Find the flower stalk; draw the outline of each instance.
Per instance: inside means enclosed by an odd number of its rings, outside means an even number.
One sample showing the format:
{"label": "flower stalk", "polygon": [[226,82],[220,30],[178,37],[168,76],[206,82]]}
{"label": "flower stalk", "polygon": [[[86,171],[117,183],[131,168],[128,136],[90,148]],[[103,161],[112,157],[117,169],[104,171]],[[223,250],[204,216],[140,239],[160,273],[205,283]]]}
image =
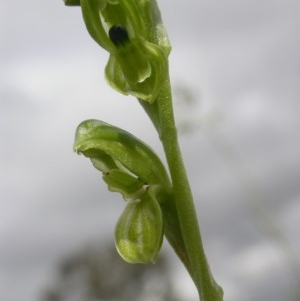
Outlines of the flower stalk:
{"label": "flower stalk", "polygon": [[197,288],[201,300],[210,301],[219,301],[223,300],[223,292],[221,287],[215,281],[211,274],[204,250],[197,217],[191,190],[182,157],[180,147],[178,141],[173,111],[171,91],[168,80],[161,92],[160,96],[157,100],[158,110],[160,113],[160,138],[162,142],[167,160],[173,186],[174,199],[176,206],[179,224],[187,257],[187,262],[185,265],[191,276]]}

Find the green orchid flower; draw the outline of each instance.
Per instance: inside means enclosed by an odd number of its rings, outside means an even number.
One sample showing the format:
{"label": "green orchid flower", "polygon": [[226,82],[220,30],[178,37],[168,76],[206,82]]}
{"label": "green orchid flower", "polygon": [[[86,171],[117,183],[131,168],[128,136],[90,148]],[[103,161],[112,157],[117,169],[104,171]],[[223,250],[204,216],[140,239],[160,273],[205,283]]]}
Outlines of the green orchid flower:
{"label": "green orchid flower", "polygon": [[115,231],[115,240],[117,249],[122,258],[129,263],[144,263],[155,262],[161,247],[164,233],[163,222],[163,214],[161,209],[159,203],[164,203],[170,197],[172,188],[167,174],[161,161],[150,147],[129,133],[123,130],[98,120],[87,120],[79,125],[76,132],[74,148],[78,153],[81,153],[90,158],[95,168],[101,171],[103,175],[103,179],[107,184],[110,191],[121,193],[127,204],[117,223]]}
{"label": "green orchid flower", "polygon": [[[110,0],[80,0],[84,20],[88,31],[96,42],[110,53],[109,60],[105,69],[106,79],[111,86],[118,91],[126,95],[130,94],[142,100],[152,103],[156,100],[158,94],[167,77],[168,71],[168,64],[167,57],[170,50],[166,42],[166,38],[159,40],[163,41],[162,45],[155,41],[156,34],[149,35],[147,28],[150,22],[145,13],[145,5],[148,1]],[[162,33],[161,27],[157,26],[160,33]]]}

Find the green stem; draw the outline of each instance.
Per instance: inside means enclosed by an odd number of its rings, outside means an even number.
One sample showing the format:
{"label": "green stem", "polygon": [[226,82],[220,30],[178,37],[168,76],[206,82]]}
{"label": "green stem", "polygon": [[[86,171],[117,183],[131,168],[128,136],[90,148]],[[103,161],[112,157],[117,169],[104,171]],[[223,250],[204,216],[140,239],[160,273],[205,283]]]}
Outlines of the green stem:
{"label": "green stem", "polygon": [[182,158],[177,136],[177,132],[175,124],[172,102],[172,98],[169,79],[167,79],[156,102],[159,114],[159,133],[165,152],[173,185],[174,196],[180,228],[185,246],[190,267],[188,269],[195,284],[198,290],[200,299],[204,301],[219,301],[223,300],[223,292],[221,287],[216,283],[211,274],[204,250],[197,218],[192,195],[184,164]]}

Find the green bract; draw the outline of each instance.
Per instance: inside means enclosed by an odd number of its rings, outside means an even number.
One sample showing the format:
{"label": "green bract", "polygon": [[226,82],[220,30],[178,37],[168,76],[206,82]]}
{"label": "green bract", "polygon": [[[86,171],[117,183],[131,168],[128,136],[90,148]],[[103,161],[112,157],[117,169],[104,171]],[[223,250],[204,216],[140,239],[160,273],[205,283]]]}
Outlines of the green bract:
{"label": "green bract", "polygon": [[171,191],[171,184],[166,171],[162,163],[158,157],[150,147],[129,133],[121,129],[97,120],[88,120],[81,123],[78,127],[76,133],[74,147],[75,151],[83,154],[90,159],[95,167],[102,172],[104,180],[108,185],[110,190],[121,192],[125,200],[133,200],[139,198],[148,185],[155,189],[155,195],[158,196],[168,195]]}
{"label": "green bract", "polygon": [[[168,67],[167,58],[170,51],[170,46],[169,41],[161,21],[160,14],[155,1],[147,0],[81,0],[80,2],[86,27],[93,38],[100,46],[110,52],[110,57],[106,69],[106,77],[110,85],[117,90],[125,94],[130,94],[140,99],[150,103],[154,102],[167,76]],[[122,31],[118,30],[113,29],[122,27]],[[113,30],[113,35],[108,34]]]}
{"label": "green bract", "polygon": [[162,215],[160,207],[156,200],[152,198],[149,194],[145,194],[141,199],[135,202],[130,202],[126,207],[119,219],[115,231],[115,241],[117,249],[121,257],[126,261],[130,263],[148,263],[150,262],[155,263],[157,256],[162,244],[163,236],[163,226]]}

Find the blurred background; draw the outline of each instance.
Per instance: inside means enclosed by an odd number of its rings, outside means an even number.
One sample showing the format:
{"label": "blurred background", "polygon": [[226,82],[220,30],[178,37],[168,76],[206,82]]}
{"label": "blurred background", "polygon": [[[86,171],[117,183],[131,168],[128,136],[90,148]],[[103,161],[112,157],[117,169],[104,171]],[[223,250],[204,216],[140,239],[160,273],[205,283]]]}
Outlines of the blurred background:
{"label": "blurred background", "polygon": [[[36,300],[54,301],[121,300],[197,300],[197,294],[192,282],[166,241],[157,265],[144,267],[125,265],[116,256],[113,246],[114,225],[125,205],[120,195],[108,192],[99,174],[88,161],[72,152],[75,129],[84,119],[97,118],[126,129],[153,146],[163,159],[163,153],[156,134],[142,109],[135,100],[112,91],[105,82],[103,74],[108,55],[94,43],[86,31],[79,8],[64,7],[63,1],[8,1],[0,0],[0,261],[0,298],[5,301]],[[274,300],[299,301],[300,268],[300,104],[300,2],[296,0],[269,0],[177,1],[159,0],[159,5],[173,48],[170,59],[170,69],[174,94],[174,102],[183,154],[193,190],[207,255],[214,275],[225,291],[225,301]]]}

